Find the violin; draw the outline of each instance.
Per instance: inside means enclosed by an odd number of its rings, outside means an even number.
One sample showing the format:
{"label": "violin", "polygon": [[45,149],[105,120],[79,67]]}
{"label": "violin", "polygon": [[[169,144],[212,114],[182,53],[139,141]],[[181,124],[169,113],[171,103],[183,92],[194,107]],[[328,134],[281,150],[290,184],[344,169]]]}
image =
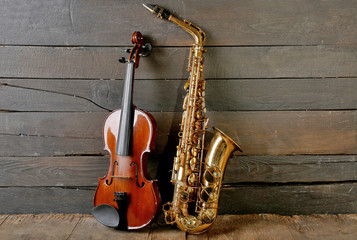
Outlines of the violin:
{"label": "violin", "polygon": [[147,56],[151,49],[151,45],[147,43],[144,46],[144,38],[140,32],[134,32],[131,40],[134,45],[127,60],[124,57],[118,60],[127,65],[126,74],[124,81],[124,85],[121,108],[114,111],[108,116],[103,126],[104,144],[104,150],[107,150],[110,155],[110,162],[108,171],[104,177],[98,179],[98,184],[94,198],[94,207],[91,212],[94,217],[100,222],[106,226],[120,229],[139,229],[148,225],[157,215],[160,204],[160,197],[156,180],[151,179],[146,167],[148,154],[154,147],[156,138],[156,124],[154,118],[148,113],[133,106],[133,86],[135,69],[139,67],[139,60],[140,56]]}

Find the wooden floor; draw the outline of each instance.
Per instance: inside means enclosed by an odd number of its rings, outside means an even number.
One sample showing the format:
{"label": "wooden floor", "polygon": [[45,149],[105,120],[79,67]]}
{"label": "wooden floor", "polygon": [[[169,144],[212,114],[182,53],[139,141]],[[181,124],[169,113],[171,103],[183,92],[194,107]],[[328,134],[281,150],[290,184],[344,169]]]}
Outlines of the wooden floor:
{"label": "wooden floor", "polygon": [[104,226],[99,223],[90,215],[68,214],[26,214],[24,215],[0,215],[0,239],[4,240],[13,239],[45,239],[43,240],[56,239],[64,240],[71,239],[103,239],[107,240],[116,239],[125,239],[129,240],[142,239],[154,240],[155,239],[173,239],[177,240],[182,239],[262,239],[322,239],[326,240],[331,239],[357,239],[357,215],[335,215],[283,216],[266,214],[252,215],[220,215],[212,228],[204,234],[200,235],[188,235],[178,229],[167,226],[161,224],[160,218],[148,227],[139,231],[118,231]]}

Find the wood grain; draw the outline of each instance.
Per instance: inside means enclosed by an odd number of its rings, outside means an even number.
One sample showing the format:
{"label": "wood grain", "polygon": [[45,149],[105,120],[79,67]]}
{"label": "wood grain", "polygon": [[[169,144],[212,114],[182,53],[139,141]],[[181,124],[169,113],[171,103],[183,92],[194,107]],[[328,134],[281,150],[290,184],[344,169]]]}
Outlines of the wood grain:
{"label": "wood grain", "polygon": [[254,185],[238,186],[223,188],[221,192],[219,214],[229,213],[235,214],[256,213],[274,213],[286,215],[303,214],[324,214],[353,213],[357,212],[356,203],[357,202],[356,183],[331,184],[295,185],[264,185],[260,186]]}
{"label": "wood grain", "polygon": [[[232,111],[253,110],[257,111],[282,110],[330,110],[357,109],[357,96],[354,91],[357,87],[357,78],[328,78],[326,79],[236,79],[206,80],[206,108],[210,111]],[[0,84],[4,84],[0,89],[0,109],[11,111],[89,111],[93,112],[111,110],[121,107],[121,100],[123,89],[123,80],[112,80],[34,79],[0,79]],[[152,112],[169,111],[181,111],[185,94],[184,87],[186,80],[136,80],[134,90],[134,104],[138,107]]]}
{"label": "wood grain", "polygon": [[[328,154],[357,154],[357,130],[356,111],[244,111],[242,112],[208,112],[207,114],[210,119],[210,126],[216,126],[235,140],[240,143],[245,155]],[[33,113],[0,113],[0,150],[3,156],[41,156],[91,154],[104,154],[101,129],[106,116],[106,112],[90,113]],[[181,120],[181,112],[154,112],[153,115],[156,120],[158,128],[158,135],[155,153],[163,153],[171,147],[177,145],[177,135],[179,124]],[[207,137],[212,137],[212,130],[208,128]]]}
{"label": "wood grain", "polygon": [[16,158],[12,157],[8,158],[0,157],[0,164],[1,168],[0,173],[0,186],[55,186],[59,187],[78,186],[97,186],[98,182],[98,177],[101,177],[105,175],[108,169],[109,161],[108,156],[76,156],[74,157],[18,157]]}
{"label": "wood grain", "polygon": [[0,234],[3,239],[11,240],[20,239],[67,239],[76,226],[76,225],[82,216],[80,215],[66,215],[62,214],[38,215],[27,214],[29,215],[13,215],[9,216],[0,229]]}
{"label": "wood grain", "polygon": [[0,215],[0,228],[2,224],[9,216],[10,215]]}
{"label": "wood grain", "polygon": [[44,187],[11,187],[7,188],[0,188],[0,202],[2,203],[1,214],[10,213],[14,214],[33,213],[48,213],[52,212],[57,213],[90,213],[93,204],[94,188],[78,188]]}
{"label": "wood grain", "polygon": [[73,138],[61,137],[35,136],[18,136],[0,135],[0,145],[1,143],[0,151],[2,152],[2,156],[52,156],[56,155],[60,156],[69,155],[96,155],[105,153],[102,149],[102,141],[97,139]]}
{"label": "wood grain", "polygon": [[[189,20],[201,27],[207,34],[207,45],[288,45],[335,44],[351,45],[356,44],[356,3],[343,1],[310,1],[306,0],[292,1],[275,0],[270,2],[255,0],[243,0],[203,1],[182,0],[178,1],[172,0],[158,3],[182,18]],[[33,45],[90,45],[103,46],[124,45],[128,43],[133,30],[140,31],[145,35],[156,45],[175,46],[190,45],[192,40],[185,32],[175,25],[156,18],[142,7],[143,0],[132,2],[111,0],[107,0],[100,3],[94,0],[87,1],[83,0],[75,1],[65,0],[44,2],[39,0],[29,2],[17,0],[2,3],[0,10],[0,44]]]}
{"label": "wood grain", "polygon": [[92,216],[84,215],[80,220],[76,226],[74,230],[68,238],[70,240],[81,240],[85,236],[86,238],[94,240],[95,239],[99,240],[102,239],[132,239],[134,240],[149,239],[148,237],[150,234],[150,228],[148,227],[135,231],[124,231],[106,227],[100,223]]}
{"label": "wood grain", "polygon": [[249,183],[301,183],[324,182],[332,182],[355,181],[357,180],[356,170],[357,164],[357,160],[355,155],[307,155],[285,156],[271,156],[266,155],[262,156],[235,156],[229,160],[224,177],[224,184]]}
{"label": "wood grain", "polygon": [[[323,215],[312,215],[306,216],[302,215],[290,216],[285,216],[269,214],[221,215],[217,217],[217,221],[206,233],[199,235],[188,235],[176,228],[158,223],[151,224],[150,226],[139,231],[120,231],[103,226],[90,215],[68,214],[52,214],[22,215],[10,215],[11,219],[6,224],[7,228],[6,231],[1,231],[7,239],[31,238],[32,239],[67,239],[71,240],[87,238],[92,240],[101,239],[113,240],[119,237],[131,239],[166,240],[173,239],[212,239],[216,240],[245,239],[249,240],[258,239],[325,239],[329,240],[336,239],[355,239],[357,235],[356,223],[357,219],[355,214]],[[69,233],[70,226],[73,226],[73,231]]]}
{"label": "wood grain", "polygon": [[[357,199],[356,187],[356,183],[344,183],[342,184],[324,184],[302,185],[284,185],[280,186],[268,185],[249,185],[226,187],[222,189],[219,208],[219,214],[271,213],[287,215],[302,214],[318,214],[327,213],[331,214],[344,213],[357,213],[356,203]],[[0,214],[15,213],[47,213],[51,212],[58,213],[81,213],[88,214],[92,206],[92,201],[94,194],[95,188],[69,188],[47,187],[10,187],[6,188],[0,188],[0,200],[3,204],[0,210]],[[12,202],[7,200],[12,198]]]}
{"label": "wood grain", "polygon": [[[341,182],[356,181],[356,155],[299,155],[295,156],[234,156],[229,161],[224,175],[223,184],[227,185],[238,184],[245,184],[294,183],[307,184],[315,182]],[[96,187],[98,183],[98,177],[104,176],[108,170],[109,160],[109,156],[68,156],[66,157],[0,157],[0,187],[22,186],[31,187],[39,187],[43,186],[56,187],[85,187],[87,186]],[[150,176],[154,179],[161,176],[158,171],[170,172],[169,168],[164,169],[160,166],[165,162],[173,162],[173,158],[168,159],[162,154],[155,154],[149,156],[148,165],[148,169]],[[164,192],[167,189],[160,189]]]}
{"label": "wood grain", "polygon": [[[205,56],[205,68],[204,77],[208,79],[247,78],[288,78],[357,77],[357,70],[354,64],[357,60],[357,46],[261,46],[263,47],[208,47]],[[0,73],[0,77],[9,78],[63,78],[116,79],[123,78],[125,71],[125,65],[117,62],[118,58],[125,55],[122,47],[37,47],[15,46],[5,46],[0,48]],[[136,73],[136,79],[188,79],[187,64],[189,56],[189,48],[164,47],[158,47],[153,49],[151,57],[141,59],[140,68]]]}
{"label": "wood grain", "polygon": [[267,214],[261,214],[259,215],[247,215],[233,216],[229,215],[219,216],[216,223],[213,226],[208,232],[209,239],[300,239],[326,239],[330,240],[337,239],[354,239],[356,236],[356,215],[346,215],[342,214],[336,215],[311,215],[307,216],[303,215],[291,216],[282,216]]}

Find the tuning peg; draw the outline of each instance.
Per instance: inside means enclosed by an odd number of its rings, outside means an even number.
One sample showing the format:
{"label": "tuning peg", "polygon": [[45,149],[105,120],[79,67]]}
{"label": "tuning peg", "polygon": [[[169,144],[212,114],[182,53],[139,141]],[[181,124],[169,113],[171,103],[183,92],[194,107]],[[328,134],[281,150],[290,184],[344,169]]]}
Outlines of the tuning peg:
{"label": "tuning peg", "polygon": [[123,57],[122,57],[117,60],[121,63],[126,63],[127,61],[128,60]]}
{"label": "tuning peg", "polygon": [[151,50],[152,50],[152,45],[150,43],[146,43],[143,47],[142,45],[142,51],[140,55],[141,57],[145,57],[149,55]]}
{"label": "tuning peg", "polygon": [[131,49],[124,49],[124,52],[129,53],[131,52]]}

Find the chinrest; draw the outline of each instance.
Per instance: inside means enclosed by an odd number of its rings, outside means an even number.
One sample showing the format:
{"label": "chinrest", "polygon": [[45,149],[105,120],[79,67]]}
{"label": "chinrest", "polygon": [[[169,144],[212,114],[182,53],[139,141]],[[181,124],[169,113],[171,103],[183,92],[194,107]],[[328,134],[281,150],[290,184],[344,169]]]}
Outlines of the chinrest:
{"label": "chinrest", "polygon": [[91,213],[99,222],[108,227],[116,228],[119,226],[120,218],[117,209],[110,205],[106,204],[102,204],[92,208]]}

